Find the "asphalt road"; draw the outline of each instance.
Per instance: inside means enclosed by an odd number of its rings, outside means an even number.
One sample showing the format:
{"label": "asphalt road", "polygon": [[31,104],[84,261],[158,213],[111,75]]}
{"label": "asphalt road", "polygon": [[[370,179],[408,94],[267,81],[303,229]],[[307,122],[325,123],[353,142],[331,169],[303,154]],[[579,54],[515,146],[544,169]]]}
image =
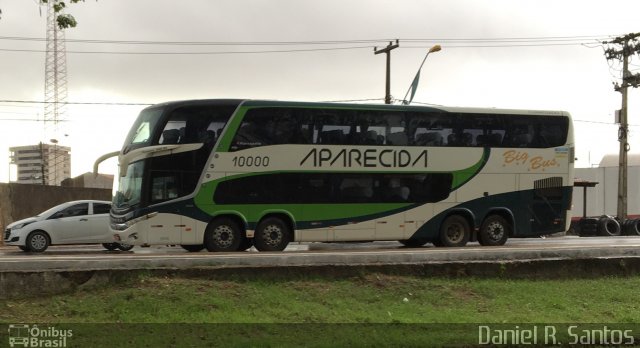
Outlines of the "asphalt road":
{"label": "asphalt road", "polygon": [[283,252],[259,252],[252,248],[248,252],[226,253],[211,253],[204,251],[196,253],[190,253],[177,246],[155,246],[147,248],[136,247],[129,252],[107,251],[98,245],[60,246],[53,246],[43,253],[24,253],[16,247],[0,247],[0,271],[90,270],[123,269],[184,269],[202,267],[248,267],[275,266],[344,265],[401,264],[456,262],[498,261],[601,258],[622,257],[640,257],[640,237],[597,237],[583,238],[571,236],[562,237],[522,239],[510,239],[504,247],[483,247],[473,242],[462,248],[437,248],[431,245],[420,248],[405,248],[396,242],[352,243],[293,243]]}

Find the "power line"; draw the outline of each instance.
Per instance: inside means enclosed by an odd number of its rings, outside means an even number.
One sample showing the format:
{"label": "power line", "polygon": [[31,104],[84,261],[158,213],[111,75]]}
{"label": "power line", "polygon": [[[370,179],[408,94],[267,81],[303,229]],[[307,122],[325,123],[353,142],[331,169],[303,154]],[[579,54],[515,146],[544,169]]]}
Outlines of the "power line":
{"label": "power line", "polygon": [[[36,122],[41,122],[44,120],[40,119],[24,118],[0,118],[0,121],[17,121]],[[69,122],[69,120],[60,120],[57,122]]]}
{"label": "power line", "polygon": [[[67,43],[105,44],[138,45],[172,45],[183,46],[187,45],[202,46],[256,46],[305,45],[327,45],[350,44],[369,43],[371,44],[387,42],[390,39],[374,39],[352,40],[337,40],[315,41],[157,41],[135,40],[108,40],[86,39],[67,39]],[[27,41],[36,41],[34,42],[47,41],[43,38],[27,37],[10,37],[0,36],[0,40]]]}
{"label": "power line", "polygon": [[[127,55],[220,55],[243,54],[254,54],[277,53],[293,53],[306,52],[329,51],[364,49],[369,49],[374,46],[352,46],[350,47],[316,48],[312,49],[301,49],[279,50],[265,50],[243,51],[212,51],[190,52],[146,52],[124,51],[81,51],[67,50],[67,53],[72,54],[104,54]],[[11,52],[19,52],[44,53],[44,50],[24,49],[0,49],[0,51]]]}
{"label": "power line", "polygon": [[[66,39],[66,43],[107,44],[140,45],[176,45],[180,46],[189,45],[200,46],[205,45],[220,46],[248,46],[309,45],[329,45],[352,44],[367,43],[371,44],[380,43],[384,43],[394,39],[385,38],[380,39],[333,40],[286,41],[163,41],[141,40],[111,40],[89,39]],[[507,42],[559,41],[581,41],[600,40],[617,36],[615,35],[576,35],[578,36],[518,37],[478,38],[448,38],[444,37],[422,38],[408,38],[399,40],[407,42]],[[0,36],[0,40],[27,41],[46,41],[46,38],[30,37],[16,37]]]}
{"label": "power line", "polygon": [[[380,39],[347,40],[307,41],[212,41],[208,42],[190,41],[160,41],[128,40],[67,39],[67,43],[98,44],[134,45],[196,46],[283,46],[330,45],[336,47],[280,49],[260,50],[202,51],[159,51],[151,52],[102,50],[98,51],[86,50],[68,50],[68,54],[101,54],[124,55],[220,55],[243,54],[291,53],[308,52],[369,49],[382,42],[388,42],[388,40]],[[522,37],[484,38],[418,38],[400,39],[401,41],[411,43],[440,43],[447,48],[489,48],[522,47],[574,46],[598,43],[605,39],[611,38],[611,35],[585,35],[581,36]],[[30,37],[10,37],[0,36],[0,40],[29,41],[42,41],[46,39]],[[11,52],[43,53],[45,51],[34,49],[1,48],[0,51]],[[405,46],[401,48],[423,49],[428,48],[423,46]],[[342,47],[342,45],[352,45],[355,44],[368,44],[364,45]]]}
{"label": "power line", "polygon": [[[146,106],[153,105],[153,103],[135,103],[113,102],[64,102],[64,104],[71,105],[105,105],[128,106]],[[37,104],[53,104],[56,102],[45,101],[23,100],[0,100],[0,103],[14,103]]]}

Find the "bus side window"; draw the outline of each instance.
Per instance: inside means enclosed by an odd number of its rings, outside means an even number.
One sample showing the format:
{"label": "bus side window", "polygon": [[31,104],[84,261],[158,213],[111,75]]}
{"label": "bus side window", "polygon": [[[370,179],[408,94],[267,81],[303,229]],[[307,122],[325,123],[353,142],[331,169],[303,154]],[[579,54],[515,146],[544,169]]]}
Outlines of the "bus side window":
{"label": "bus side window", "polygon": [[322,131],[320,135],[320,142],[323,144],[336,145],[340,145],[344,144],[345,140],[345,135],[343,131],[339,129],[336,129],[332,130]]}
{"label": "bus side window", "polygon": [[448,146],[471,146],[473,142],[473,137],[470,133],[465,132],[461,133],[453,133],[448,136],[448,143],[447,141]]}
{"label": "bus side window", "polygon": [[410,195],[410,188],[405,185],[402,181],[400,177],[392,177],[384,177],[382,185],[378,189],[379,196],[378,201],[382,203],[387,203],[408,202]]}
{"label": "bus side window", "polygon": [[263,145],[261,131],[258,125],[253,122],[245,120],[239,127],[231,145],[231,150],[239,150]]}
{"label": "bus side window", "polygon": [[179,140],[180,136],[180,131],[177,129],[167,129],[162,132],[162,134],[161,139],[159,143],[162,144],[177,144]]}
{"label": "bus side window", "polygon": [[403,130],[402,132],[398,132],[390,133],[387,137],[387,142],[389,145],[393,145],[404,146],[408,145],[408,138],[405,132]]}
{"label": "bus side window", "polygon": [[425,133],[417,134],[416,136],[415,145],[422,146],[442,146],[444,142],[444,137],[438,132],[427,132]]}
{"label": "bus side window", "polygon": [[373,195],[373,179],[366,176],[361,176],[357,177],[344,177],[340,185],[340,200],[345,203],[361,203],[370,202]]}

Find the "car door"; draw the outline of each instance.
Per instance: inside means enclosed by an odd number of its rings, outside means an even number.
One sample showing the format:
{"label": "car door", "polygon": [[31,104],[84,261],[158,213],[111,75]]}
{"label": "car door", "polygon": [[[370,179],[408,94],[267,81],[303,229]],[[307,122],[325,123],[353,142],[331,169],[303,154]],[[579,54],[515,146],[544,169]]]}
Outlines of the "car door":
{"label": "car door", "polygon": [[59,244],[64,244],[83,243],[85,238],[83,238],[84,233],[89,227],[88,219],[89,209],[89,203],[80,203],[68,207],[52,216],[52,224],[54,232],[58,238],[56,238]]}
{"label": "car door", "polygon": [[98,202],[92,202],[91,205],[92,209],[87,217],[88,223],[88,227],[84,232],[83,241],[87,243],[101,243],[114,241],[109,231],[109,213],[111,206],[110,204]]}

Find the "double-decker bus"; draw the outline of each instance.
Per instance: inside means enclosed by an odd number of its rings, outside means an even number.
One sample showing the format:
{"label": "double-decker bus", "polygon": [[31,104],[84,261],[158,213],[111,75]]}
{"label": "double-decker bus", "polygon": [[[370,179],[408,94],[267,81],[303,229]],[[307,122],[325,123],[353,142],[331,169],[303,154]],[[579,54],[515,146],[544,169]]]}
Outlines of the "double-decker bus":
{"label": "double-decker bus", "polygon": [[281,251],[291,242],[320,242],[397,240],[407,246],[416,247],[430,242],[437,246],[463,246],[470,241],[477,241],[482,245],[502,245],[510,237],[531,237],[567,231],[573,182],[574,144],[571,118],[568,112],[437,107],[239,100],[190,100],[154,105],[143,110],[131,129],[119,154],[119,178],[111,212],[111,228],[117,241],[141,245],[178,244],[190,251],[241,251],[253,246],[260,251]]}

